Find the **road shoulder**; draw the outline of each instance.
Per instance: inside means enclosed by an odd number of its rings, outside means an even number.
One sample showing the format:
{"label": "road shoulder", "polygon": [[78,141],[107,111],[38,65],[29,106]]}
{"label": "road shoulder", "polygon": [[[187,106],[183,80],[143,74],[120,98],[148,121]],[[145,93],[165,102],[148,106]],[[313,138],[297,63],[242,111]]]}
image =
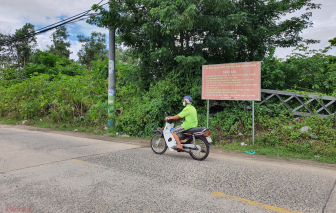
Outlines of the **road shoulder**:
{"label": "road shoulder", "polygon": [[[213,147],[209,150],[212,154],[216,154],[216,156],[221,156],[227,158],[227,157],[232,158],[243,160],[248,160],[257,161],[265,163],[271,163],[283,165],[293,165],[306,167],[310,167],[324,169],[336,171],[336,164],[323,163],[311,160],[305,160],[292,158],[272,157],[267,156],[263,155],[250,155],[243,153],[239,153],[235,151],[230,151],[217,147]],[[130,144],[139,146],[143,148],[145,147],[149,147],[149,139],[128,138],[114,137],[109,136],[105,135],[98,135],[91,133],[82,132],[66,131],[56,130],[48,128],[42,128],[30,126],[20,125],[5,125],[1,124],[0,128],[13,128],[26,130],[31,131],[37,131],[49,133],[65,135],[83,138],[93,139],[112,142],[117,143]]]}
{"label": "road shoulder", "polygon": [[335,181],[334,188],[332,190],[329,198],[323,211],[323,213],[335,213],[336,211],[336,179]]}

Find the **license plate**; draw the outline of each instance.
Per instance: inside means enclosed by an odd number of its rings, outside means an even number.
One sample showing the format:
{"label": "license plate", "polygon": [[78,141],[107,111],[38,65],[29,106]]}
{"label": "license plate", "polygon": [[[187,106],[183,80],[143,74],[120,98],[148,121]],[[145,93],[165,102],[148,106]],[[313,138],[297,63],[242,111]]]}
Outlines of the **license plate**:
{"label": "license plate", "polygon": [[206,138],[209,143],[213,142],[212,141],[210,136],[207,136]]}

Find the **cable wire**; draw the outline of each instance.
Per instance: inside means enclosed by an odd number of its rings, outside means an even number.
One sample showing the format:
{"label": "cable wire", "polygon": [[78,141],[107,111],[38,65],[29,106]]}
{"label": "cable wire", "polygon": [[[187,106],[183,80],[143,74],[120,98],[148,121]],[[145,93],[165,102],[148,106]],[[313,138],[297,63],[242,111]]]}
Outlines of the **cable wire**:
{"label": "cable wire", "polygon": [[[10,39],[12,40],[4,41],[0,42],[0,45],[5,45],[16,42],[17,41],[35,36],[36,35],[43,33],[61,26],[72,22],[77,22],[76,20],[85,16],[90,15],[88,13],[93,10],[91,9],[89,10],[88,10],[76,15],[63,20],[55,23],[34,31],[33,33],[27,34],[18,38]],[[98,5],[105,0],[101,0],[97,5]],[[104,3],[106,4],[102,4],[101,6],[108,4],[109,3]],[[83,20],[86,18],[78,20],[78,21]],[[96,15],[95,13],[94,15]],[[70,19],[72,20],[69,20]],[[67,21],[68,20],[70,21]],[[56,25],[57,24],[59,25]]]}

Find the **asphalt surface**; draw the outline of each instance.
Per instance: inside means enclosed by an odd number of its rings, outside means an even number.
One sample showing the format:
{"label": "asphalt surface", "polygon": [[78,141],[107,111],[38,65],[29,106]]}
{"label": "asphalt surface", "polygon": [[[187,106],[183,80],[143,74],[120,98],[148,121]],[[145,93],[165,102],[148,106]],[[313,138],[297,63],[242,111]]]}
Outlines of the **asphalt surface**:
{"label": "asphalt surface", "polygon": [[266,212],[313,212],[336,213],[336,169],[317,164],[312,165],[272,160],[267,158],[263,160],[255,159],[251,156],[245,157],[211,153],[205,161],[199,162],[194,160],[186,153],[167,152],[162,155],[154,154],[148,145],[134,143],[129,139],[109,139],[115,142],[44,132],[19,129],[6,126],[0,126],[0,212],[13,212],[18,209],[33,212],[193,212],[249,212],[253,213]]}

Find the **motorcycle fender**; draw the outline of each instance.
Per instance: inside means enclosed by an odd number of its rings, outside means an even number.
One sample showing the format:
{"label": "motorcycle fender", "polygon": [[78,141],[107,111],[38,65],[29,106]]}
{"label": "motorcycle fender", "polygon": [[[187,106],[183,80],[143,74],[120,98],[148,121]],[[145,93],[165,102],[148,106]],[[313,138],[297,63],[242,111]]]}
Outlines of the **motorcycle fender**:
{"label": "motorcycle fender", "polygon": [[153,132],[161,135],[163,135],[163,131],[161,130],[156,130]]}
{"label": "motorcycle fender", "polygon": [[209,147],[213,147],[212,146],[207,140],[205,136],[196,136],[196,138],[201,138],[205,139],[206,142],[205,142]]}

